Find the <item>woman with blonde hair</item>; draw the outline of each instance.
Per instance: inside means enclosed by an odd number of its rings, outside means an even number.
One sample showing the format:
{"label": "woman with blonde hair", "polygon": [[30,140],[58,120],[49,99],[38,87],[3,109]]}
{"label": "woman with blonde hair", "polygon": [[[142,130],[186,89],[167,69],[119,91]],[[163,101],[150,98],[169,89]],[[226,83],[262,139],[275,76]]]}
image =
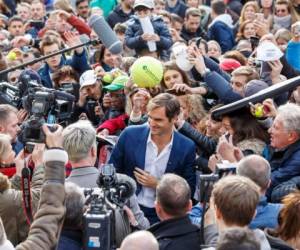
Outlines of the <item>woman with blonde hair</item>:
{"label": "woman with blonde hair", "polygon": [[259,7],[257,2],[255,1],[250,1],[246,3],[245,4],[241,11],[241,15],[239,21],[240,24],[247,20],[249,20],[254,21],[256,12],[257,13],[259,13]]}

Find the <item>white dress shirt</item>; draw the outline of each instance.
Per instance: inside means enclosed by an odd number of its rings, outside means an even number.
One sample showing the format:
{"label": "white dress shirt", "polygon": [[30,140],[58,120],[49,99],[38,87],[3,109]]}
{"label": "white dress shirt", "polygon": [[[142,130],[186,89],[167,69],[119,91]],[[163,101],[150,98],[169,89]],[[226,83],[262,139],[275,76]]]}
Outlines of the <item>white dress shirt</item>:
{"label": "white dress shirt", "polygon": [[[158,148],[151,138],[151,134],[150,132],[147,141],[145,160],[145,165],[144,170],[157,179],[160,179],[165,172],[167,167],[167,163],[168,163],[173,142],[173,133],[172,136],[171,141],[166,145],[162,151],[158,155]],[[138,203],[146,207],[152,208],[154,207],[155,195],[155,189],[147,187],[142,186],[142,188],[139,194],[138,195]]]}

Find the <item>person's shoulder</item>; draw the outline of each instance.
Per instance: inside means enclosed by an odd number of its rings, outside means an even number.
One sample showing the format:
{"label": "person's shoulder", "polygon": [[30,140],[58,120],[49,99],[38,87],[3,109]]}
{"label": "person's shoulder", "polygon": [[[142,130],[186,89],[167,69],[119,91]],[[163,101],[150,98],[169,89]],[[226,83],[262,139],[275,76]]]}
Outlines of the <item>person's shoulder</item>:
{"label": "person's shoulder", "polygon": [[138,17],[139,16],[133,15],[126,21],[126,25],[131,25],[139,23],[139,21]]}
{"label": "person's shoulder", "polygon": [[124,131],[122,132],[127,133],[136,133],[148,130],[149,128],[150,127],[146,124],[142,124],[140,125],[134,125],[126,127]]}
{"label": "person's shoulder", "polygon": [[180,142],[181,146],[183,143],[185,146],[186,148],[186,146],[191,147],[195,147],[195,143],[189,138],[185,136],[177,131],[175,131],[174,134],[174,136],[176,136]]}

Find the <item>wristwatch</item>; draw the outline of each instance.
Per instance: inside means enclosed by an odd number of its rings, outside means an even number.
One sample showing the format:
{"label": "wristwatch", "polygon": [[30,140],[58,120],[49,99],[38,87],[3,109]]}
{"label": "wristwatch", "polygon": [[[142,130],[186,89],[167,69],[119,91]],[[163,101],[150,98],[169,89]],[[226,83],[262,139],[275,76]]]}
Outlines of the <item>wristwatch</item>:
{"label": "wristwatch", "polygon": [[206,68],[200,73],[202,78],[204,78],[207,74],[211,72],[211,70],[207,68]]}

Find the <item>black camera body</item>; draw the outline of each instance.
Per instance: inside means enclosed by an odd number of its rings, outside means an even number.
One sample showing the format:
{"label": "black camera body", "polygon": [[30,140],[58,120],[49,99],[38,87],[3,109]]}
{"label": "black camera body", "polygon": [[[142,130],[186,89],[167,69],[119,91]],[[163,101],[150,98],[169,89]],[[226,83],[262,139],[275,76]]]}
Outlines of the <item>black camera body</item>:
{"label": "black camera body", "polygon": [[[97,182],[99,188],[89,189],[85,189],[84,193],[88,197],[86,203],[90,207],[83,216],[84,236],[83,250],[112,250],[119,246],[124,238],[130,233],[130,227],[128,219],[123,208],[124,205],[131,195],[131,191],[126,189],[125,184],[118,181],[113,165],[109,164],[105,164],[101,169]],[[127,193],[126,197],[122,197],[122,192]]]}
{"label": "black camera body", "polygon": [[[22,131],[19,137],[20,141],[25,144],[28,142],[35,143],[41,143],[45,142],[45,136],[43,131],[41,127],[45,123],[51,124],[58,123],[66,123],[71,117],[73,109],[75,98],[74,96],[64,92],[52,89],[44,88],[46,87],[27,82],[29,83],[24,83],[22,88],[25,95],[22,98],[22,105],[26,110],[31,115],[29,119],[22,124]],[[50,130],[53,129],[50,125]]]}
{"label": "black camera body", "polygon": [[95,108],[98,104],[98,102],[94,99],[90,97],[87,97],[86,100],[86,107],[88,119],[91,121],[95,121],[96,120],[95,109]]}
{"label": "black camera body", "polygon": [[18,87],[6,82],[1,82],[0,85],[0,103],[3,104],[9,104],[17,108],[19,108],[21,103],[20,100],[20,92]]}

